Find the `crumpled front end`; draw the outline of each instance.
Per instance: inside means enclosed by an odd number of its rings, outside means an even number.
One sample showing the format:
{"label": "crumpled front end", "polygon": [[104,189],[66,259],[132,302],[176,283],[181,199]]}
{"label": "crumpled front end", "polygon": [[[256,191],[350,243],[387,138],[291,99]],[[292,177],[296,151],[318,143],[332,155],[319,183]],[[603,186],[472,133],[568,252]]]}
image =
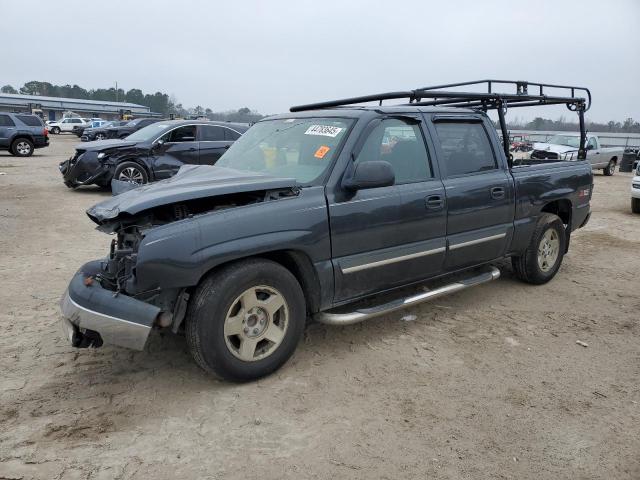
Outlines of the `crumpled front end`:
{"label": "crumpled front end", "polygon": [[100,276],[104,273],[103,261],[94,261],[86,264],[75,274],[61,300],[62,320],[64,331],[71,344],[76,347],[98,347],[105,343],[137,350],[143,350],[149,334],[160,312],[160,308],[156,306],[106,288],[102,285]]}
{"label": "crumpled front end", "polygon": [[113,174],[114,166],[110,163],[98,158],[99,152],[77,150],[74,156],[67,160],[59,164],[59,170],[63,176],[63,180],[66,186],[70,188],[98,183],[103,179],[106,185]]}

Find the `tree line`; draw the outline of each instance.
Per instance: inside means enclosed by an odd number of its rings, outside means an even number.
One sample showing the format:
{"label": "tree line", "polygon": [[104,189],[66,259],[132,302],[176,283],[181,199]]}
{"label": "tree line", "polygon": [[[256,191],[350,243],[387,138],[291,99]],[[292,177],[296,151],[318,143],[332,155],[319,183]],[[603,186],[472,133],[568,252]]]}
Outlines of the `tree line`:
{"label": "tree line", "polygon": [[[516,120],[507,122],[508,129],[521,130],[548,131],[575,131],[579,130],[579,126],[577,122],[567,122],[564,117],[554,120],[537,117],[528,122]],[[585,121],[587,131],[598,132],[625,133],[640,133],[640,123],[632,118],[628,118],[622,122],[610,121],[605,123],[589,121]]]}
{"label": "tree line", "polygon": [[246,107],[235,110],[220,112],[214,112],[211,108],[199,106],[187,108],[165,93],[158,91],[152,94],[145,93],[140,89],[135,88],[127,90],[112,87],[108,88],[86,89],[75,84],[57,85],[41,81],[28,81],[19,90],[10,85],[4,85],[0,89],[2,93],[72,98],[103,101],[124,102],[132,103],[149,107],[151,111],[167,116],[172,114],[179,117],[195,116],[208,118],[212,120],[252,123],[258,120],[264,116]]}

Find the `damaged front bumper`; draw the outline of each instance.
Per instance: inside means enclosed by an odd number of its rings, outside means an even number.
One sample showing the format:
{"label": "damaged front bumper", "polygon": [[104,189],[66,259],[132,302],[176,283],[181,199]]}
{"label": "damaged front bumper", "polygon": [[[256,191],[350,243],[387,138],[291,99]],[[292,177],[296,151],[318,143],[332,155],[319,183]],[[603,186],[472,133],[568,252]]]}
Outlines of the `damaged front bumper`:
{"label": "damaged front bumper", "polygon": [[59,169],[63,177],[63,180],[66,186],[73,188],[84,185],[90,185],[99,181],[106,184],[110,181],[110,177],[113,173],[113,166],[108,163],[103,163],[94,155],[80,154],[75,156],[59,164]]}
{"label": "damaged front bumper", "polygon": [[105,343],[137,350],[143,350],[150,332],[160,312],[160,308],[150,304],[104,288],[95,279],[95,275],[101,271],[101,261],[94,261],[86,264],[75,274],[61,300],[62,322],[65,333],[72,345],[79,348],[92,346],[97,347]]}

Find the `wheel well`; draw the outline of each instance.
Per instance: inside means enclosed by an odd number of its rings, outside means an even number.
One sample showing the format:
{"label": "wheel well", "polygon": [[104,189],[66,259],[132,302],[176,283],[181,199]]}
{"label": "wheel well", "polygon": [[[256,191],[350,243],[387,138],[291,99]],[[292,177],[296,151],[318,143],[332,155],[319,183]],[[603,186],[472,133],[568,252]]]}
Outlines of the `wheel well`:
{"label": "wheel well", "polygon": [[571,225],[572,205],[570,201],[565,199],[557,200],[549,203],[544,206],[541,211],[542,212],[552,213],[558,216],[562,220],[564,224],[570,227]]}
{"label": "wheel well", "polygon": [[612,162],[613,160],[616,165],[617,163],[617,156],[615,156],[611,158]]}
{"label": "wheel well", "polygon": [[144,169],[147,174],[149,180],[152,180],[151,174],[149,168],[141,161],[135,158],[123,158],[119,160],[118,161],[115,167],[116,170],[122,163],[129,162],[137,164],[139,166]]}
{"label": "wheel well", "polygon": [[213,271],[236,262],[246,260],[249,258],[261,258],[273,261],[281,265],[292,273],[300,285],[303,291],[308,313],[314,313],[320,310],[320,284],[312,262],[306,254],[300,251],[292,250],[279,250],[258,254],[253,256],[240,258],[218,265],[204,274],[200,279],[204,278]]}
{"label": "wheel well", "polygon": [[12,142],[11,140],[11,145],[12,145],[17,141],[21,139],[24,139],[34,143],[34,141],[33,137],[24,134],[20,134],[13,138]]}

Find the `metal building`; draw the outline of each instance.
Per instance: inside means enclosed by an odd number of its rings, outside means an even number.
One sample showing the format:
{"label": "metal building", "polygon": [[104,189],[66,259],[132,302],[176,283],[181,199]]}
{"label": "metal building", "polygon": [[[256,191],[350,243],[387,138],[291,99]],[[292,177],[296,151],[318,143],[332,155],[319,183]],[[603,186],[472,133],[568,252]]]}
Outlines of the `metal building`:
{"label": "metal building", "polygon": [[88,118],[98,117],[108,120],[116,119],[126,112],[136,116],[160,116],[151,112],[149,107],[131,103],[91,100],[43,96],[0,93],[0,111],[18,112],[31,111],[35,109],[41,109],[45,120],[56,120],[62,118],[64,111],[71,111]]}

